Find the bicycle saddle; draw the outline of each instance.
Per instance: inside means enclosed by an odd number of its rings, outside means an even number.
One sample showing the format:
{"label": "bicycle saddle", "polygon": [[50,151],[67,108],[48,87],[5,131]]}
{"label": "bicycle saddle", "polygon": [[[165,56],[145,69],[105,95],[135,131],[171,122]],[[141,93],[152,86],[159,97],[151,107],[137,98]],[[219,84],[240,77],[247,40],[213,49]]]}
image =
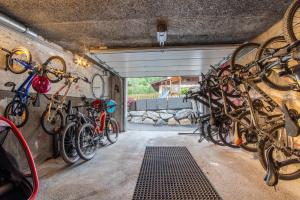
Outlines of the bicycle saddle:
{"label": "bicycle saddle", "polygon": [[268,186],[276,186],[278,183],[278,171],[275,166],[274,159],[273,161],[272,155],[274,148],[272,145],[271,147],[269,147],[266,154],[267,168],[267,173],[265,177],[264,176],[264,180]]}

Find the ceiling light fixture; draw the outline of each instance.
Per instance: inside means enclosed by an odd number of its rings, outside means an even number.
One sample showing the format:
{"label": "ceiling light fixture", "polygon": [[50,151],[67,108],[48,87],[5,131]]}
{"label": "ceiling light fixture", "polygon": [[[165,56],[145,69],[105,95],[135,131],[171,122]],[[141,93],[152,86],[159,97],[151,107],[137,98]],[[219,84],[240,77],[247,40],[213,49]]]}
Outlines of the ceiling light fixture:
{"label": "ceiling light fixture", "polygon": [[73,60],[73,62],[77,65],[79,65],[85,68],[90,66],[89,65],[89,64],[88,60],[84,59],[84,58],[79,56],[75,56]]}
{"label": "ceiling light fixture", "polygon": [[167,25],[165,21],[163,20],[158,20],[157,23],[157,41],[158,41],[160,46],[163,47],[165,46],[165,43],[167,39]]}

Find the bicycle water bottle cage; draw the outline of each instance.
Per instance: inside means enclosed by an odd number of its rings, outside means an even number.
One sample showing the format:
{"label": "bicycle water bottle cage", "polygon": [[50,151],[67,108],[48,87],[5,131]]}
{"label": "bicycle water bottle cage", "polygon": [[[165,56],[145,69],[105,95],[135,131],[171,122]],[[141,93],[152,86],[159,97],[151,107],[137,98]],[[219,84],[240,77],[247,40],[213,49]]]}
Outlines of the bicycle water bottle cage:
{"label": "bicycle water bottle cage", "polygon": [[288,135],[292,137],[297,137],[300,133],[300,128],[298,124],[298,119],[293,119],[293,116],[291,112],[290,112],[285,104],[284,105],[283,103],[282,108],[284,114],[285,122],[285,128],[287,132]]}
{"label": "bicycle water bottle cage", "polygon": [[13,82],[6,82],[4,85],[7,87],[12,87],[11,91],[14,92],[15,90],[15,86],[17,85]]}
{"label": "bicycle water bottle cage", "polygon": [[277,170],[272,156],[273,154],[274,147],[270,146],[272,147],[269,147],[266,154],[267,168],[267,173],[264,179],[264,180],[268,186],[276,186],[278,183],[278,170]]}

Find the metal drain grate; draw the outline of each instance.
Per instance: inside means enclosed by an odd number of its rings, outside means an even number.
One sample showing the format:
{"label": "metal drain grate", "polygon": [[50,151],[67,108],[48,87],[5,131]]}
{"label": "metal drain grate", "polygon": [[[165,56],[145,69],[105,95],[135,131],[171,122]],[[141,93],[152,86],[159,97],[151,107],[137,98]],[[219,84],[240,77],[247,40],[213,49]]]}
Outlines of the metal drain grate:
{"label": "metal drain grate", "polygon": [[145,153],[143,161],[138,179],[133,197],[133,200],[175,200],[179,199],[184,200],[188,200],[192,199],[197,200],[222,200],[205,175],[201,170],[186,147],[147,147]]}

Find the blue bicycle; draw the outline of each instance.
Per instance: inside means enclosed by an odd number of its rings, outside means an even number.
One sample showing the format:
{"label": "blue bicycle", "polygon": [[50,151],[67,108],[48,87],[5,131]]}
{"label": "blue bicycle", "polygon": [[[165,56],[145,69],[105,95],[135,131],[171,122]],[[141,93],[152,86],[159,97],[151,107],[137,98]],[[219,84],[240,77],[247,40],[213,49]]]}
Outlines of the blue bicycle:
{"label": "blue bicycle", "polygon": [[15,65],[10,65],[10,71],[16,70],[16,66],[18,66],[18,72],[30,70],[29,75],[23,83],[15,90],[16,84],[13,82],[9,82],[5,83],[5,86],[12,87],[11,91],[15,93],[15,95],[10,103],[6,107],[4,114],[6,118],[10,119],[18,128],[25,125],[29,117],[29,112],[28,107],[30,100],[34,101],[33,102],[33,106],[38,106],[39,102],[38,93],[35,95],[30,95],[30,88],[35,77],[38,76],[42,76],[46,77],[51,83],[55,83],[61,80],[61,77],[57,76],[55,72],[60,71],[66,74],[66,66],[65,62],[62,57],[56,56],[49,57],[46,62],[39,66],[25,60],[22,60],[9,55],[6,59],[12,59],[6,62]]}

